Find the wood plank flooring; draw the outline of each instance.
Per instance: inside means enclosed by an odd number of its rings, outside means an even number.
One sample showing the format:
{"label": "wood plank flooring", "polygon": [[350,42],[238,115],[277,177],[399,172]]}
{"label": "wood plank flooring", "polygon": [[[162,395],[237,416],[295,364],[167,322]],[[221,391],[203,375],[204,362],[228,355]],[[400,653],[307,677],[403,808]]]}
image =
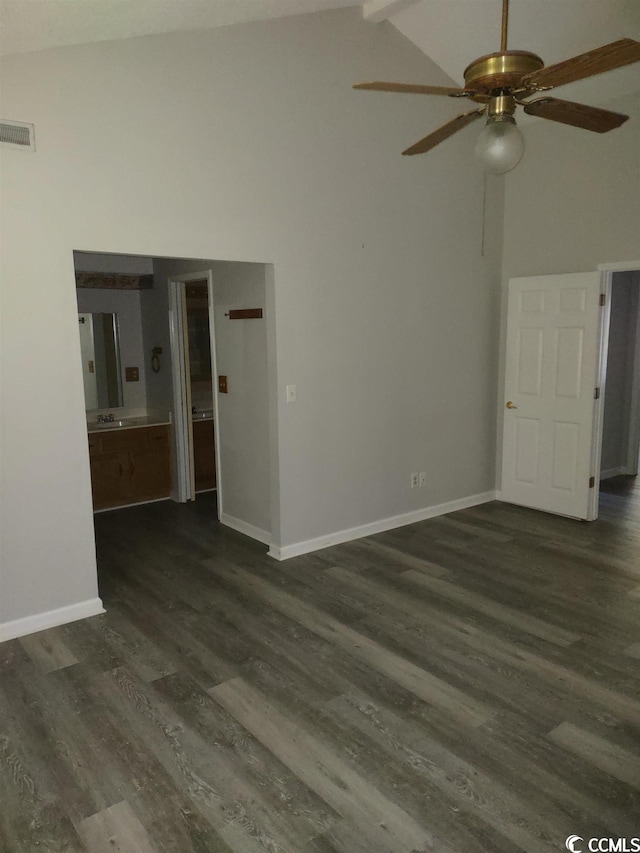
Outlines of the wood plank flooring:
{"label": "wood plank flooring", "polygon": [[148,853],[497,853],[562,851],[567,837],[640,837],[640,487],[626,477],[602,485],[600,521],[586,525],[496,502],[279,563],[264,555],[264,547],[216,523],[212,493],[187,506],[166,502],[96,515],[100,588],[107,614],[0,645],[0,850],[5,853],[42,851]]}

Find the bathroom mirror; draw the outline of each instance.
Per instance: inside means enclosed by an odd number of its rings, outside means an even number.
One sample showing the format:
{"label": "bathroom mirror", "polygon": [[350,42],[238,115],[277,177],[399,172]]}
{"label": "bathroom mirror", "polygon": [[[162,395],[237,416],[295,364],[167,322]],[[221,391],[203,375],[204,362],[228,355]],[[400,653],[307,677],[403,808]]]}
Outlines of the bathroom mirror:
{"label": "bathroom mirror", "polygon": [[117,314],[103,313],[79,313],[79,321],[86,411],[121,407],[123,403]]}

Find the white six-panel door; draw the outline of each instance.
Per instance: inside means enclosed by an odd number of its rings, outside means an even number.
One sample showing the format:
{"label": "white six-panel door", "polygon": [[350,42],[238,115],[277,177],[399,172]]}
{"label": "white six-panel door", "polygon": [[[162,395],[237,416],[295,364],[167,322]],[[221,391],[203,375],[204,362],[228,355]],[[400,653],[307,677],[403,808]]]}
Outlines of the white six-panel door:
{"label": "white six-panel door", "polygon": [[589,518],[590,479],[596,472],[592,470],[592,441],[594,425],[594,402],[599,352],[600,273],[595,272],[512,279],[509,283],[503,437],[502,500],[558,514],[584,519]]}

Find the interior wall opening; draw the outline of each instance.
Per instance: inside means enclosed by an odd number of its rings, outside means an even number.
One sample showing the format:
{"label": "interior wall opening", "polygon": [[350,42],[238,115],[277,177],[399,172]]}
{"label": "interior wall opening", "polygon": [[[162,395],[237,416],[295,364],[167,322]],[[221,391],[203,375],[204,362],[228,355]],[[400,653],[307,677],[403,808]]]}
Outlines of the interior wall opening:
{"label": "interior wall opening", "polygon": [[[637,491],[640,448],[640,269],[614,271],[611,277],[609,329],[607,339],[607,354],[600,470],[600,491],[601,505],[606,495],[630,495]],[[609,500],[609,504],[615,505],[615,501]]]}
{"label": "interior wall opening", "polygon": [[[79,330],[94,511],[121,510],[143,503],[165,500],[195,500],[199,494],[217,490],[216,513],[221,521],[267,544],[271,539],[272,496],[270,478],[270,398],[272,382],[267,354],[267,323],[273,322],[272,312],[266,312],[266,291],[269,265],[201,259],[155,257],[75,251],[74,256]],[[181,288],[180,339],[177,335],[170,288],[178,282]],[[181,429],[185,401],[177,397],[175,376],[180,369],[188,400],[186,429]],[[240,309],[261,309],[249,320],[231,321]],[[222,363],[227,386],[219,391],[216,363]],[[180,480],[193,484],[191,490],[180,489]],[[223,483],[225,492],[224,512],[221,497]],[[181,443],[186,442],[186,453],[180,453]]]}

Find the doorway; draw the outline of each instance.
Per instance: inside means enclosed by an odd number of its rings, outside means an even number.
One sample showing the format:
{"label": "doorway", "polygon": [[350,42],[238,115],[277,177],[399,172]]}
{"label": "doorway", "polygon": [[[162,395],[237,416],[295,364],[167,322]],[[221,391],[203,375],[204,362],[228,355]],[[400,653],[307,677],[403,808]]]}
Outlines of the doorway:
{"label": "doorway", "polygon": [[601,483],[620,477],[635,478],[638,474],[640,443],[640,270],[624,270],[612,272],[606,297],[609,301],[609,320],[604,391],[600,479]]}
{"label": "doorway", "polygon": [[592,520],[591,495],[594,491],[594,472],[598,470],[591,455],[594,427],[596,364],[599,356],[600,294],[600,275],[595,272],[513,278],[509,283],[506,337],[501,500],[568,517]]}
{"label": "doorway", "polygon": [[205,279],[185,285],[187,338],[189,365],[189,376],[192,422],[194,491],[196,495],[206,491],[215,490],[217,481],[216,468],[214,417],[214,362],[213,330],[211,326],[208,281]]}
{"label": "doorway", "polygon": [[176,275],[169,280],[169,317],[171,336],[175,437],[174,469],[176,489],[175,497],[180,503],[195,500],[198,492],[218,490],[217,511],[218,519],[222,511],[220,480],[216,465],[219,459],[218,438],[217,396],[214,389],[217,384],[215,330],[212,270]]}
{"label": "doorway", "polygon": [[[204,391],[185,381],[191,361],[186,343],[189,337],[189,313],[187,303],[188,288],[207,282],[209,327],[211,351],[211,378],[208,387],[213,393],[217,511],[220,522],[266,544],[271,544],[278,505],[274,488],[277,481],[272,475],[275,450],[274,438],[275,414],[275,340],[273,322],[273,277],[271,265],[259,263],[209,260],[193,261],[187,264],[166,260],[156,268],[168,284],[168,292],[174,410],[175,460],[182,460],[176,469],[177,501],[191,500],[197,490],[195,479],[191,483],[189,471],[194,469],[189,457],[196,453],[194,430],[201,410],[208,408],[197,394]],[[194,290],[201,323],[205,322],[203,296]],[[202,362],[203,358],[198,353],[195,360]],[[192,322],[192,334],[198,326]]]}
{"label": "doorway", "polygon": [[502,500],[584,520],[596,520],[598,513],[600,473],[606,476],[637,476],[640,441],[640,262],[602,265],[597,273],[581,273],[513,279],[509,284],[505,392],[503,452]]}
{"label": "doorway", "polygon": [[[120,509],[151,500],[177,499],[176,476],[171,474],[179,436],[201,469],[196,479],[193,465],[193,493],[212,492],[202,504],[213,505],[212,494],[218,498],[218,521],[268,545],[272,543],[272,531],[279,529],[275,321],[275,284],[272,264],[253,262],[105,254],[78,250],[74,254],[79,320],[88,312],[109,316],[118,334],[121,400],[110,396],[99,409],[95,395],[87,397],[87,429],[99,428],[101,454],[108,435],[114,443],[125,435],[138,443],[149,437],[147,428],[163,427],[163,471],[166,457],[167,478],[152,494],[119,494],[95,509]],[[176,326],[170,327],[172,282],[182,283],[180,325],[185,342],[192,338],[191,352],[175,346]],[[183,401],[174,398],[174,370],[180,359],[194,370]],[[100,371],[88,331],[83,345],[79,334],[79,353],[93,381]],[[113,466],[120,479],[130,480],[132,471],[143,470],[133,457],[124,461],[114,452]],[[228,376],[228,393],[217,394],[216,359],[222,373]],[[184,412],[187,419],[181,433],[176,428],[177,416]],[[92,482],[97,463],[92,457]],[[224,511],[220,496],[224,485]],[[188,301],[186,287],[192,286]],[[190,486],[183,483],[184,495]]]}

